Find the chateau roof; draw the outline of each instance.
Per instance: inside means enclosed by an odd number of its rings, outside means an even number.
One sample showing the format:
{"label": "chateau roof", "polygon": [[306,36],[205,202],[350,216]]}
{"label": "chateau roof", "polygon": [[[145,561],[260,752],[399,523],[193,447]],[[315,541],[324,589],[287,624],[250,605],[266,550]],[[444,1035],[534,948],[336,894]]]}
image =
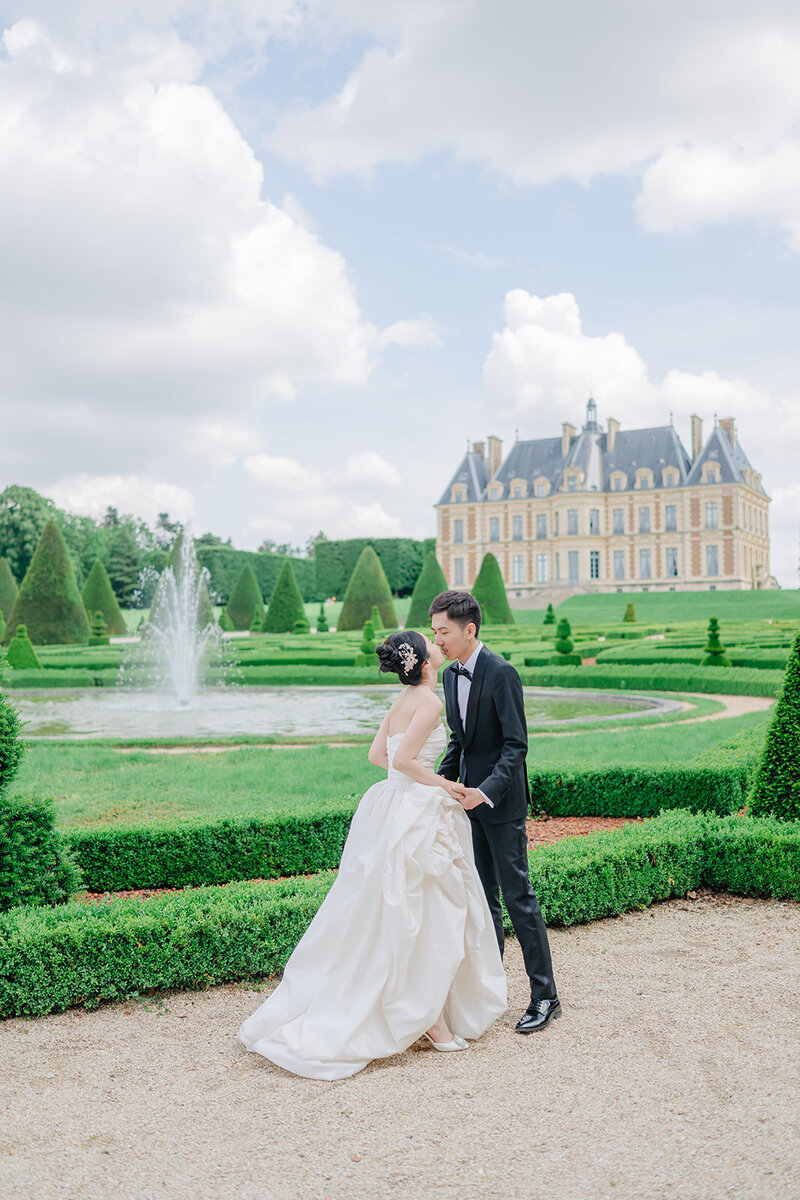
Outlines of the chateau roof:
{"label": "chateau roof", "polygon": [[[748,483],[743,474],[744,470],[752,471],[751,465],[737,438],[736,445],[732,445],[726,433],[721,427],[716,426],[691,469],[688,479],[689,484],[701,483],[703,464],[708,461],[717,462],[720,467],[721,479],[722,483]],[[760,482],[752,481],[749,486],[754,486],[765,495],[766,493]]]}
{"label": "chateau roof", "polygon": [[465,484],[467,489],[466,501],[471,502],[483,499],[488,479],[487,467],[482,456],[474,451],[467,451],[456,472],[448,484],[438,504],[450,504],[451,490],[453,485],[457,483]]}

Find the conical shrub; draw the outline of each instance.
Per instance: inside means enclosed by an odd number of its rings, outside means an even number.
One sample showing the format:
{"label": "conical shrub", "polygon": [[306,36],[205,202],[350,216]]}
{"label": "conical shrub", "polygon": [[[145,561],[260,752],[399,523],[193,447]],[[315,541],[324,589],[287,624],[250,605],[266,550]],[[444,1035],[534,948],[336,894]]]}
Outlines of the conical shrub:
{"label": "conical shrub", "polygon": [[252,566],[246,564],[242,569],[231,593],[227,605],[227,611],[235,630],[251,630],[254,620],[258,620],[259,628],[264,616],[264,607],[262,594]]}
{"label": "conical shrub", "polygon": [[316,623],[316,629],[317,633],[329,632],[329,624],[324,609],[324,605],[320,603],[319,611]]}
{"label": "conical shrub", "polygon": [[89,636],[89,624],[63,536],[56,522],[51,518],[44,527],[29,567],[20,587],[4,637],[4,642],[9,643],[19,624],[24,623],[33,642],[40,645],[61,644],[87,644]]}
{"label": "conical shrub", "polygon": [[484,558],[478,575],[472,589],[472,593],[480,605],[485,624],[514,624],[514,618],[509,605],[506,591],[498,561],[492,553],[487,553]]}
{"label": "conical shrub", "polygon": [[623,623],[636,623],[637,619],[635,613],[634,603],[628,601],[623,619]]}
{"label": "conical shrub", "polygon": [[82,598],[87,614],[101,612],[105,623],[107,633],[114,636],[126,636],[127,628],[122,613],[105,568],[100,560],[95,560],[82,591]]}
{"label": "conical shrub", "polygon": [[435,554],[430,553],[425,556],[421,570],[413,589],[409,611],[405,624],[407,629],[425,629],[430,627],[429,608],[435,597],[448,589],[447,581]]}
{"label": "conical shrub", "polygon": [[377,605],[373,605],[372,608],[370,620],[376,633],[382,630],[384,627],[382,623],[379,609]]}
{"label": "conical shrub", "polygon": [[232,632],[234,629],[233,623],[227,613],[227,609],[223,609],[220,614],[218,621],[220,629],[226,632]]}
{"label": "conical shrub", "polygon": [[298,635],[305,635],[310,633],[310,625],[305,615],[298,617],[292,628],[292,633]]}
{"label": "conical shrub", "polygon": [[548,603],[546,611],[543,620],[543,625],[552,625],[556,624],[556,617],[552,603]]}
{"label": "conical shrub", "polygon": [[8,621],[11,615],[18,591],[17,584],[7,559],[0,556],[0,614]]}
{"label": "conical shrub", "polygon": [[782,819],[794,821],[800,820],[800,633],[795,638],[788,660],[781,693],[766,738],[761,762],[749,796],[749,811],[756,816],[771,814]]}
{"label": "conical shrub", "polygon": [[375,630],[372,621],[369,620],[365,622],[362,633],[362,640],[360,644],[360,649],[361,653],[368,656],[374,653],[375,647]]}
{"label": "conical shrub", "polygon": [[562,617],[558,623],[554,645],[556,653],[549,658],[550,665],[561,666],[580,666],[582,662],[581,654],[573,653],[574,645],[571,635],[571,627],[569,621]]}
{"label": "conical shrub", "polygon": [[292,631],[296,621],[305,618],[302,595],[299,590],[290,559],[285,558],[270,600],[261,628],[263,632],[278,633]]}
{"label": "conical shrub", "polygon": [[97,610],[94,615],[91,622],[90,629],[89,646],[108,645],[110,640],[105,620],[102,611]]}
{"label": "conical shrub", "polygon": [[367,620],[371,620],[373,605],[377,605],[384,628],[398,628],[398,622],[388,582],[382,566],[374,549],[367,544],[362,551],[348,584],[336,631],[361,630]]}
{"label": "conical shrub", "polygon": [[717,666],[726,667],[731,665],[720,637],[719,622],[717,618],[713,617],[709,620],[708,633],[708,641],[704,648],[705,656],[701,662],[701,666]]}
{"label": "conical shrub", "polygon": [[15,670],[28,669],[40,669],[41,665],[29,638],[25,624],[19,624],[15,634],[10,643],[7,654],[8,666]]}

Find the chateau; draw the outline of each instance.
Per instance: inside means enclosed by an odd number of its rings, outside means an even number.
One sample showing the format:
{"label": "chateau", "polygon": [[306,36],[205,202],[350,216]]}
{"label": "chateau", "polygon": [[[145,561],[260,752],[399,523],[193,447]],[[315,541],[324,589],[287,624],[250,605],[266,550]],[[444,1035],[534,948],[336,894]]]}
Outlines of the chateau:
{"label": "chateau", "polygon": [[753,589],[776,585],[769,573],[768,497],[737,438],[733,417],[717,421],[704,444],[702,418],[691,416],[691,456],[685,449],[672,425],[626,431],[611,417],[605,431],[598,425],[595,400],[589,399],[582,431],[564,422],[561,436],[516,442],[504,461],[499,437],[472,444],[438,503],[437,555],[451,587],[471,587],[487,550],[496,555],[512,603],[544,602],[578,592],[596,592],[701,589]]}

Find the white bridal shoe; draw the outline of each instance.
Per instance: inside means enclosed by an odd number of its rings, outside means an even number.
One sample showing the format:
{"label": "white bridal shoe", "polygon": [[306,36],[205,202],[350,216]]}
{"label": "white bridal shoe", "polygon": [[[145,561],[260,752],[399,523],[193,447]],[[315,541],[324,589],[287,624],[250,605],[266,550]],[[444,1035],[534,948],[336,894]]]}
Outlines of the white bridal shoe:
{"label": "white bridal shoe", "polygon": [[468,1049],[468,1045],[467,1041],[458,1035],[453,1034],[453,1040],[446,1043],[435,1042],[428,1032],[423,1034],[437,1051],[445,1052],[460,1051]]}

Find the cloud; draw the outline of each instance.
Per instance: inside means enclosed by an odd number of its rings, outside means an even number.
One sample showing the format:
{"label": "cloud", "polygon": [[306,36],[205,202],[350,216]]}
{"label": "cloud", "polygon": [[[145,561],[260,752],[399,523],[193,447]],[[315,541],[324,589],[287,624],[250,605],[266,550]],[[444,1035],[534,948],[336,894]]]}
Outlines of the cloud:
{"label": "cloud", "polygon": [[578,303],[571,293],[540,297],[518,290],[507,293],[504,310],[505,328],[494,336],[484,366],[484,386],[491,413],[502,420],[520,424],[523,437],[557,436],[562,421],[580,425],[588,396],[596,398],[601,421],[613,416],[631,429],[665,424],[672,416],[688,449],[688,418],[694,413],[704,418],[707,437],[715,417],[734,416],[743,447],[755,469],[761,472],[767,492],[772,495],[773,572],[788,586],[795,586],[800,493],[795,482],[797,447],[800,443],[800,394],[774,396],[744,378],[729,378],[712,369],[694,373],[671,369],[659,380],[652,379],[643,358],[619,331],[589,336],[584,332]]}
{"label": "cloud", "polygon": [[268,491],[302,493],[319,491],[323,485],[323,479],[321,475],[304,467],[295,459],[289,457],[273,456],[264,453],[247,457],[243,462],[244,469],[253,481],[260,487]]}
{"label": "cloud", "polygon": [[374,450],[348,455],[341,473],[334,472],[334,477],[343,484],[357,486],[378,485],[392,488],[399,487],[402,482],[402,476],[398,469]]}
{"label": "cloud", "polygon": [[160,512],[168,511],[173,518],[185,523],[191,520],[195,513],[195,498],[185,488],[140,476],[74,474],[64,478],[47,488],[47,494],[57,506],[73,512],[91,516],[100,519],[110,505],[122,513],[131,513],[152,525]]}
{"label": "cloud", "polygon": [[415,320],[408,319],[399,321],[383,329],[378,336],[378,347],[383,348],[390,345],[394,345],[405,348],[415,346],[439,347],[441,343],[441,327],[434,321],[428,317]]}
{"label": "cloud", "polygon": [[[345,2],[332,7],[343,35],[356,27],[367,46],[336,92],[313,105],[300,104],[278,117],[272,145],[320,181],[345,172],[366,175],[383,163],[413,164],[434,153],[477,164],[520,184],[538,186],[564,177],[584,184],[605,174],[646,175],[639,211],[645,228],[676,228],[675,221],[725,220],[730,211],[786,227],[797,249],[797,132],[800,119],[800,10],[786,0],[768,0],[757,8],[740,0],[725,5],[724,21],[717,6],[678,0],[667,9],[644,11],[618,0],[599,6],[589,0],[553,8],[516,0],[492,7],[479,0],[429,0],[425,5],[405,5],[388,21],[384,6]],[[692,168],[700,168],[701,181],[693,180]]]}

